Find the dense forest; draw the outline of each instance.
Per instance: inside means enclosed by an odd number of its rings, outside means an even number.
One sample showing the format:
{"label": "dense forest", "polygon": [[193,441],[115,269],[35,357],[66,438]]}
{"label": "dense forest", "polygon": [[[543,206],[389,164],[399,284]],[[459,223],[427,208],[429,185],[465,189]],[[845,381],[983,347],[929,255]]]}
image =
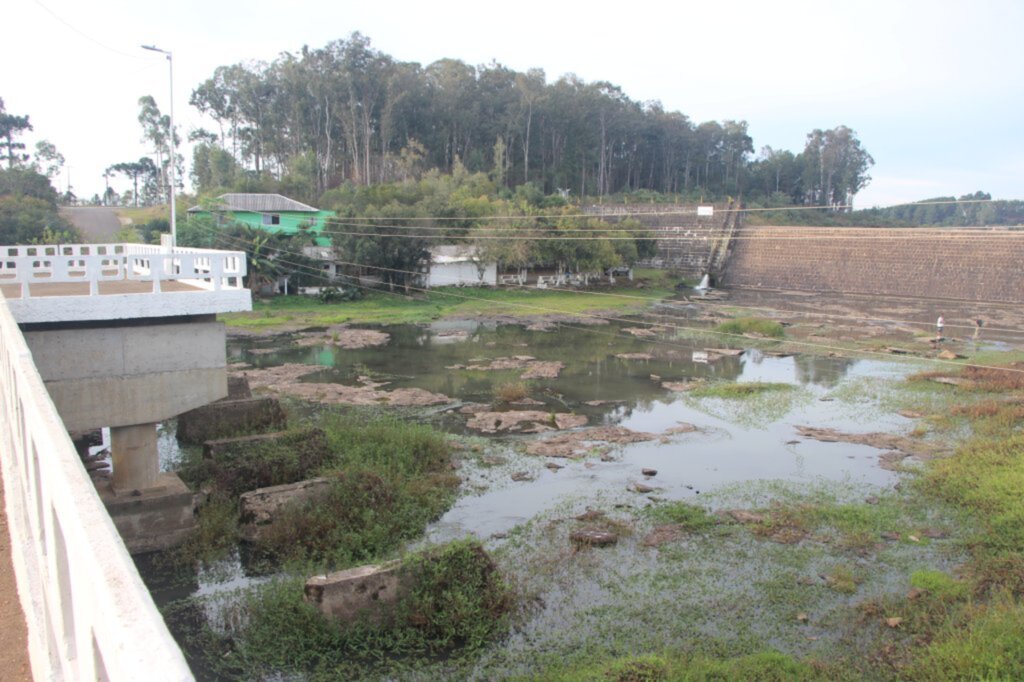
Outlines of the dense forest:
{"label": "dense forest", "polygon": [[[400,61],[373,48],[368,38],[357,33],[319,48],[305,47],[271,61],[223,65],[191,91],[190,101],[214,127],[189,132],[193,153],[189,169],[180,154],[171,154],[170,121],[150,95],[140,97],[138,119],[149,152],[140,158],[112,162],[104,176],[108,187],[92,204],[151,206],[167,202],[172,155],[178,180],[190,175],[197,196],[187,200],[201,203],[224,192],[276,192],[338,213],[339,219],[375,225],[358,234],[337,224],[333,241],[368,260],[407,263],[411,257],[386,257],[388,250],[422,253],[426,243],[442,238],[474,238],[491,251],[504,247],[480,229],[494,229],[494,216],[524,217],[517,229],[598,229],[601,221],[561,218],[582,202],[679,203],[735,201],[751,210],[746,221],[778,224],[912,226],[1021,225],[1024,221],[1024,201],[993,201],[984,191],[883,209],[852,210],[853,198],[869,181],[873,160],[852,129],[843,125],[809,131],[803,150],[755,149],[745,121],[697,122],[656,102],[634,102],[614,83],[584,81],[571,73],[551,82],[540,69],[518,72],[496,63],[473,66],[452,58],[426,65]],[[72,195],[58,196],[50,181],[60,174],[65,158],[45,139],[30,150],[18,138],[33,129],[28,115],[7,112],[0,102],[0,238],[11,243],[75,234],[57,212],[58,204],[79,201]],[[602,244],[600,259],[579,245],[558,255],[555,243],[544,249],[555,262],[628,261],[648,246],[641,239]],[[433,234],[403,241],[389,238],[411,217]],[[508,262],[524,262],[538,255],[506,248]],[[128,190],[118,194],[109,184],[114,177],[131,182]],[[138,238],[153,237],[159,225],[140,227]]]}
{"label": "dense forest", "polygon": [[[433,168],[449,174],[460,163],[470,172],[486,172],[505,189],[531,183],[544,193],[596,198],[618,193],[647,192],[707,201],[729,196],[791,204],[845,208],[870,179],[866,172],[874,162],[852,130],[844,126],[809,132],[805,148],[797,153],[764,148],[756,159],[746,121],[694,122],[681,112],[665,110],[659,102],[634,102],[616,85],[601,81],[588,83],[569,73],[550,83],[541,69],[518,72],[496,63],[474,67],[456,59],[443,59],[428,65],[400,61],[373,48],[367,38],[357,33],[317,49],[305,47],[297,53],[285,53],[271,63],[252,62],[220,67],[191,93],[191,104],[214,121],[217,129],[192,131],[194,150],[191,176],[199,194],[224,189],[273,189],[314,204],[325,191],[346,184],[362,186],[409,180]],[[142,105],[152,120],[152,99]]]}

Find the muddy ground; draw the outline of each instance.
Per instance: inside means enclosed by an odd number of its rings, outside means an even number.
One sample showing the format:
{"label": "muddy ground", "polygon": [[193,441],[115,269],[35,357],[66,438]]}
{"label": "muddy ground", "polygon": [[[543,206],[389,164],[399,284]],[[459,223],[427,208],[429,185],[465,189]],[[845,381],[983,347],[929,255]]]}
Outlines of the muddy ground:
{"label": "muddy ground", "polygon": [[725,310],[757,316],[762,312],[779,321],[791,323],[798,328],[786,334],[800,338],[815,337],[814,325],[825,325],[827,338],[835,340],[900,339],[934,336],[939,315],[945,318],[944,335],[953,343],[973,342],[977,319],[984,321],[979,337],[984,341],[1017,342],[1024,331],[1024,307],[997,303],[899,298],[848,294],[823,294],[806,292],[730,290],[725,298],[703,302],[698,295],[689,297],[690,301],[703,308]]}

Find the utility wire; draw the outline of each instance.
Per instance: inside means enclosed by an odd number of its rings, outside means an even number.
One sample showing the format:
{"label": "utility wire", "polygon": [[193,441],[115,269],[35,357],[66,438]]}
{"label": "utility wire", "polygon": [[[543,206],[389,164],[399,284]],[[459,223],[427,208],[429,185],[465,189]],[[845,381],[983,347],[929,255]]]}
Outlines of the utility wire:
{"label": "utility wire", "polygon": [[[883,322],[916,326],[928,329],[932,325],[913,320],[902,320],[886,318],[874,318],[863,316],[842,315],[772,309],[777,312],[794,315],[825,317],[831,319],[843,319],[861,322]],[[548,290],[568,293],[636,300],[646,302],[651,302],[649,298],[620,293],[589,291],[584,292],[577,289],[568,289],[548,286]],[[988,331],[1015,334],[1019,334],[1023,332],[1018,329],[988,327]],[[946,326],[952,329],[975,329],[975,324],[950,324]],[[892,299],[918,303],[920,299],[900,296],[888,296]],[[763,308],[752,306],[731,306],[743,310],[763,310]],[[664,303],[662,305],[679,311],[680,308]],[[279,249],[286,253],[299,254],[285,249]],[[985,269],[975,267],[974,270]],[[395,271],[399,272],[411,272],[409,271]],[[363,267],[374,267],[372,266],[359,266]]]}
{"label": "utility wire", "polygon": [[129,53],[109,46],[81,30],[64,19],[48,7],[38,0],[34,0],[37,5],[48,13],[56,20],[80,36],[104,49],[121,56],[140,60],[145,58],[141,55]]}
{"label": "utility wire", "polygon": [[[938,358],[924,358],[913,356],[894,356],[885,352],[848,348],[824,344],[792,340],[786,340],[787,344],[805,348],[841,353],[883,357],[888,361],[905,360],[938,364],[946,364],[960,368],[967,367],[982,369],[990,369],[1024,374],[1024,369],[1008,368],[943,360]],[[635,325],[639,324],[655,328],[698,333],[749,341],[749,338],[741,334],[696,327],[674,324],[648,322],[582,312],[571,313],[580,317]],[[531,310],[543,313],[564,315],[566,311],[524,303],[508,301],[497,301],[480,297],[475,297],[448,291],[432,290],[405,284],[405,290],[428,294],[440,295],[467,301],[474,301],[491,305],[495,304]],[[419,272],[335,260],[339,264],[415,276],[422,276]],[[323,272],[305,265],[281,259],[283,263],[314,271],[321,277]],[[226,237],[232,241],[245,243],[245,240],[227,235],[215,235]],[[302,256],[298,252],[279,250],[285,253],[296,256]],[[355,285],[360,288],[370,290],[366,285]]]}
{"label": "utility wire", "polygon": [[[526,234],[521,228],[517,233],[508,235],[480,234],[478,230],[463,234],[410,234],[402,230],[413,230],[410,226],[381,225],[359,225],[354,227],[395,231],[392,233],[350,231],[344,230],[309,229],[309,234],[318,236],[327,235],[388,238],[466,240],[505,241],[631,241],[706,242],[720,238],[712,235],[673,235],[657,234],[662,228],[644,229],[645,236],[556,236],[553,232],[629,232],[633,230],[598,229],[562,229],[555,227],[542,227],[545,233],[540,235]],[[963,233],[925,228],[907,228],[908,234],[845,235],[838,234],[794,235],[786,236],[734,234],[729,241],[803,241],[824,239],[842,241],[888,241],[934,237],[938,234],[953,239],[962,239],[976,244],[983,240],[1024,239],[1024,232],[989,232],[982,234],[967,232]],[[873,230],[886,228],[817,228],[822,229],[848,230],[852,229]],[[415,230],[444,230],[445,228],[417,226]],[[917,234],[912,237],[909,233],[912,229]],[[680,230],[692,228],[679,227]]]}
{"label": "utility wire", "polygon": [[[664,240],[681,239],[707,240],[709,236],[702,234],[673,237],[671,231],[692,231],[696,229],[706,229],[712,226],[692,226],[676,225],[649,227],[598,226],[586,227],[567,227],[537,224],[496,227],[483,225],[466,226],[408,225],[396,225],[379,222],[362,222],[371,218],[320,218],[322,225],[365,229],[369,228],[378,229],[431,231],[448,233],[454,230],[471,230],[470,234],[457,236],[473,236],[482,233],[508,234],[515,230],[525,231],[546,230],[562,233],[640,233],[645,235],[636,239]],[[1009,226],[965,228],[961,227],[925,227],[903,228],[786,226],[777,228],[786,230],[835,231],[896,229],[925,233],[934,233],[977,239],[981,230],[996,237],[1013,236]],[[502,216],[484,216],[452,219],[466,222],[485,223]],[[739,239],[785,239],[782,237],[770,237],[750,235],[735,235]],[[874,235],[874,238],[897,239],[908,235]],[[314,230],[319,234],[351,234],[346,232],[323,230]],[[772,230],[775,226],[751,226],[763,232]],[[253,212],[263,216],[277,215],[269,212]],[[852,239],[861,237],[842,235],[844,239]],[[441,220],[432,218],[421,218],[421,220]]]}
{"label": "utility wire", "polygon": [[[690,207],[682,207],[677,210],[663,211],[644,211],[604,212],[600,211],[583,213],[560,213],[501,215],[472,218],[453,216],[388,216],[388,220],[406,220],[457,221],[477,219],[510,220],[531,220],[573,218],[594,218],[650,216],[697,215],[697,209]],[[741,213],[828,210],[852,208],[852,205],[816,205],[810,206],[727,208],[714,208],[715,213]],[[885,209],[908,206],[960,205],[967,204],[996,203],[1007,201],[998,199],[973,199],[969,200],[943,200],[920,202],[908,202],[887,207]],[[614,208],[617,204],[591,204],[598,208]],[[353,217],[349,220],[371,220],[372,218]]]}

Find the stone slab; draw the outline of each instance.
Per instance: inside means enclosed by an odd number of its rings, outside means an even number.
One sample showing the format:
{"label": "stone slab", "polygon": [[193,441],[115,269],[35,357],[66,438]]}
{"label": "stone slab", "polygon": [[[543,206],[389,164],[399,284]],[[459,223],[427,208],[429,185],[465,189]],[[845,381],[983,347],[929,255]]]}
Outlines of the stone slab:
{"label": "stone slab", "polygon": [[177,436],[180,442],[197,444],[211,440],[220,439],[239,434],[284,429],[287,425],[287,418],[277,398],[250,398],[246,399],[221,401],[185,412],[178,417]]}
{"label": "stone slab", "polygon": [[223,401],[253,398],[249,383],[246,377],[242,376],[229,375],[227,378],[227,385],[228,395],[221,400]]}
{"label": "stone slab", "polygon": [[331,483],[329,478],[315,478],[298,482],[262,488],[242,494],[239,499],[240,520],[242,537],[246,540],[252,542],[258,541],[262,530],[272,523],[277,513],[286,507],[301,504],[321,498],[329,492]]}
{"label": "stone slab", "polygon": [[305,600],[325,615],[335,619],[342,625],[349,624],[365,619],[376,624],[385,623],[391,616],[391,609],[405,593],[398,564],[363,566],[314,577],[307,580],[305,587]]}
{"label": "stone slab", "polygon": [[204,465],[213,487],[232,496],[259,489],[298,482],[308,479],[328,461],[330,453],[325,432],[317,427],[298,430],[277,432],[204,442]]}

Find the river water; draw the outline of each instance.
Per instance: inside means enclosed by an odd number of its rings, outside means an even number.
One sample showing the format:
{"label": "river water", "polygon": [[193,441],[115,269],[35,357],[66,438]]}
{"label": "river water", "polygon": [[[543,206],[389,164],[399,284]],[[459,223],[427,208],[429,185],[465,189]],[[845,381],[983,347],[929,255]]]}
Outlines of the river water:
{"label": "river water", "polygon": [[[848,396],[919,368],[905,363],[807,355],[778,356],[752,348],[708,362],[694,362],[694,352],[703,352],[709,342],[674,338],[635,338],[624,323],[596,326],[564,325],[545,331],[475,321],[380,327],[391,339],[382,347],[347,350],[327,344],[299,347],[291,335],[229,340],[229,361],[259,368],[300,362],[317,368],[301,381],[355,383],[362,377],[389,382],[386,388],[417,387],[449,396],[456,405],[492,402],[497,387],[518,380],[522,370],[483,371],[464,366],[518,355],[565,363],[557,378],[526,380],[529,397],[544,404],[530,409],[586,415],[589,426],[614,425],[659,435],[654,440],[613,447],[608,456],[571,460],[529,456],[522,452],[522,444],[538,435],[491,435],[483,441],[486,457],[468,457],[461,463],[462,490],[454,507],[426,529],[425,543],[474,536],[494,544],[515,528],[561,507],[584,508],[595,502],[642,506],[656,499],[703,501],[722,488],[751,481],[774,480],[812,484],[824,481],[848,483],[855,489],[891,486],[896,475],[878,466],[879,450],[856,444],[819,442],[800,438],[794,427],[804,425],[858,431],[906,432],[911,422]],[[226,592],[260,579],[248,576],[238,558],[186,580],[171,580],[156,566],[142,560],[139,565],[159,603]],[[662,383],[698,378],[729,382],[770,382],[791,384],[794,390],[740,400],[698,399],[663,388]],[[458,409],[426,408],[420,417],[458,435],[475,435]],[[172,468],[179,454],[171,422],[162,428],[161,447],[165,467]],[[638,495],[634,487],[639,481],[656,489],[648,496]],[[626,353],[651,355],[651,360],[615,357]],[[697,427],[691,432],[670,433],[684,423]],[[644,477],[642,469],[656,469],[656,475]]]}

